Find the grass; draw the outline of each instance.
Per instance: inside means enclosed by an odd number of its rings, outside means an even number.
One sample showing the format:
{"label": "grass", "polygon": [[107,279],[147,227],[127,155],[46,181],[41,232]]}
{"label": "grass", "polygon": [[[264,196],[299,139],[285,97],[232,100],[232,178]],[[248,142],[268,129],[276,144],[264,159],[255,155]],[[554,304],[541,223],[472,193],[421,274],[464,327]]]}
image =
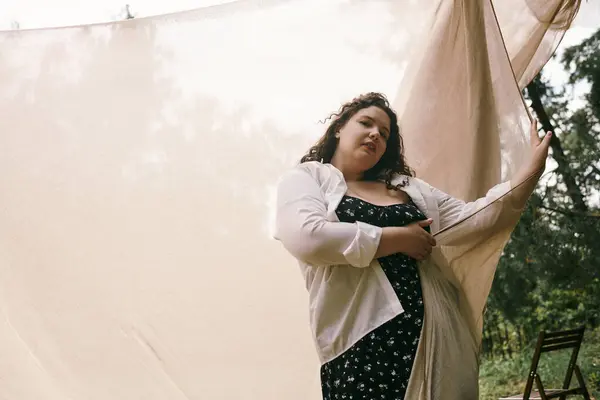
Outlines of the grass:
{"label": "grass", "polygon": [[[503,396],[523,393],[533,354],[534,342],[527,349],[510,359],[487,359],[483,361],[480,370],[480,400],[496,400]],[[586,331],[578,359],[578,364],[582,371],[588,389],[593,399],[600,400],[600,327],[594,331]],[[542,354],[538,371],[545,388],[560,388],[565,375],[570,354],[568,350]],[[572,384],[577,382],[574,374]],[[583,398],[579,396],[569,398]]]}

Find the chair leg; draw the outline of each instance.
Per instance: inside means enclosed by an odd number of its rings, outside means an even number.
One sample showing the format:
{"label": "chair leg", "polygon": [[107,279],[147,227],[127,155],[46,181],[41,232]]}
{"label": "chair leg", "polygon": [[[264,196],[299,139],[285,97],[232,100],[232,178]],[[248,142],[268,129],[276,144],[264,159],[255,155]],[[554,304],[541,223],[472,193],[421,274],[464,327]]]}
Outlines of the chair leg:
{"label": "chair leg", "polygon": [[575,364],[574,370],[577,379],[579,383],[579,385],[582,390],[582,394],[585,400],[591,400],[591,399],[581,372],[578,366],[576,365]]}
{"label": "chair leg", "polygon": [[548,400],[540,377],[536,374],[535,378],[539,393],[542,400]]}

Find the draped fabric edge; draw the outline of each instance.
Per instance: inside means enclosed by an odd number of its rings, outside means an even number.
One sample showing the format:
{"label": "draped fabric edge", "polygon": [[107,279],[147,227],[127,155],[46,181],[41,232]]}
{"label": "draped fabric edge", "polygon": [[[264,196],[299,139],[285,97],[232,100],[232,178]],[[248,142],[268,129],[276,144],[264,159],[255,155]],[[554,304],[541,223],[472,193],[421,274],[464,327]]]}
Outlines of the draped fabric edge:
{"label": "draped fabric edge", "polygon": [[[423,400],[434,400],[443,394],[447,394],[447,384],[436,369],[435,353],[445,351],[433,337],[428,337],[428,333],[435,337],[435,331],[426,328],[427,319],[427,313],[435,307],[436,300],[427,301],[426,291],[436,295],[435,280],[430,277],[440,272],[434,263],[420,263],[420,269],[426,309],[426,320],[423,326],[417,351],[406,394],[406,398]],[[464,296],[464,287],[456,287],[459,294],[460,311],[470,328],[468,333],[463,333],[463,340],[468,336],[472,339],[473,353],[465,352],[464,366],[472,365],[472,370],[462,374],[463,382],[449,384],[454,390],[448,399],[471,398],[478,398],[478,368],[485,309],[483,305],[481,311],[475,315],[471,314],[472,308],[464,308],[470,306]],[[489,0],[502,40],[502,45],[510,65],[515,87],[519,90],[521,101],[530,121],[535,120],[525,101],[522,91],[539,72],[556,51],[565,33],[572,23],[579,9],[580,0],[575,0],[568,22],[560,30],[560,39],[555,41],[553,47],[544,55],[543,60],[536,65],[530,78],[520,85],[513,66],[492,0]],[[485,210],[519,191],[528,191],[527,199],[536,187],[532,179],[540,177],[540,170],[512,187],[503,195],[458,221],[451,226],[437,233],[435,237],[443,237],[445,232],[450,232]],[[520,217],[518,212],[498,234],[501,243],[497,245],[498,250],[490,256],[494,258],[493,267],[487,282],[480,282],[485,285],[486,299],[489,294],[499,257]],[[544,37],[553,26],[554,21],[562,8],[563,2],[559,1],[552,20],[545,23]],[[529,68],[539,50],[538,46],[536,50],[529,59]],[[446,281],[453,286],[452,280]],[[521,206],[525,207],[526,200]],[[462,343],[468,347],[469,343]],[[525,186],[530,183],[529,187]]]}

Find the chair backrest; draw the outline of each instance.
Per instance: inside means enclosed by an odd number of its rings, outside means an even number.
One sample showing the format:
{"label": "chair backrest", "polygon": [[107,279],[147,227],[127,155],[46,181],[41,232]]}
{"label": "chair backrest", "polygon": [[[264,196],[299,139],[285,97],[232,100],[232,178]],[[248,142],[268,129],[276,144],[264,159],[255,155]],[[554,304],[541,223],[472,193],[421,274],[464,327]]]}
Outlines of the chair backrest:
{"label": "chair backrest", "polygon": [[554,332],[540,332],[533,357],[531,366],[524,394],[524,399],[529,399],[533,385],[537,372],[540,356],[543,353],[572,348],[572,353],[563,384],[563,388],[567,389],[570,384],[583,338],[585,329],[585,325],[577,329]]}

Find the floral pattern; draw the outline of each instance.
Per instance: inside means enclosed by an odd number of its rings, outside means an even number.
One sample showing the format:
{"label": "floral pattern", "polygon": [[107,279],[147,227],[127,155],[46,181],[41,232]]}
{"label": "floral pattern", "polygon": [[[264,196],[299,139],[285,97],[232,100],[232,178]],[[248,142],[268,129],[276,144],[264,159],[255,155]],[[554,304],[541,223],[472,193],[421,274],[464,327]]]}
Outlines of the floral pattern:
{"label": "floral pattern", "polygon": [[[424,310],[420,280],[416,260],[399,253],[378,259],[382,268],[393,287],[405,311],[401,314],[372,331],[339,356],[321,367],[321,386],[324,400],[361,400],[365,399],[402,400],[405,394],[421,332]],[[353,223],[359,221],[382,227],[391,226],[403,226],[426,218],[413,203],[379,206],[351,196],[344,196],[336,211],[340,221]]]}

